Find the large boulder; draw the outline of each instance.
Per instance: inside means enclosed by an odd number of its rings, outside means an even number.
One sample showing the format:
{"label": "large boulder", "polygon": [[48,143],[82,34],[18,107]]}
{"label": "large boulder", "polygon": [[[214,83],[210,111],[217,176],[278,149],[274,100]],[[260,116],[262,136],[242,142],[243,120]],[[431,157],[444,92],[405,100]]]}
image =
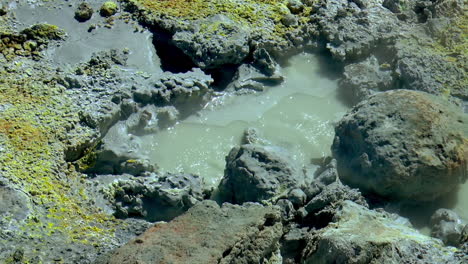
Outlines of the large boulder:
{"label": "large boulder", "polygon": [[468,120],[467,115],[444,99],[426,93],[406,90],[396,90],[375,95],[353,108],[339,123],[335,129],[336,135],[332,148],[332,152],[338,163],[338,170],[340,177],[344,182],[381,195],[395,198],[412,199],[419,201],[429,201],[455,190],[458,185],[466,180],[468,174],[467,170],[468,148]]}
{"label": "large boulder", "polygon": [[224,176],[219,186],[219,193],[221,200],[234,203],[255,202],[264,201],[286,194],[291,190],[301,186],[304,182],[304,175],[300,167],[292,160],[287,151],[281,148],[273,146],[265,146],[253,144],[246,144],[239,147],[234,147],[230,152],[226,158],[226,167]]}
{"label": "large boulder", "polygon": [[213,201],[207,200],[196,205],[183,215],[168,223],[159,223],[125,245],[97,261],[99,264],[142,263],[263,263],[264,259],[270,258],[279,248],[279,240],[282,235],[282,225],[279,219],[279,213],[276,209],[255,204],[246,204],[241,206],[226,204],[220,207]]}
{"label": "large boulder", "polygon": [[407,220],[396,215],[383,212],[377,212],[366,208],[351,201],[341,201],[331,223],[326,227],[315,232],[309,237],[306,248],[303,252],[303,263],[309,264],[340,263],[353,263],[357,264],[372,263],[413,263],[417,264],[430,263],[463,263],[463,254],[459,254],[455,248],[444,247],[441,241],[421,234],[416,230],[412,228]]}

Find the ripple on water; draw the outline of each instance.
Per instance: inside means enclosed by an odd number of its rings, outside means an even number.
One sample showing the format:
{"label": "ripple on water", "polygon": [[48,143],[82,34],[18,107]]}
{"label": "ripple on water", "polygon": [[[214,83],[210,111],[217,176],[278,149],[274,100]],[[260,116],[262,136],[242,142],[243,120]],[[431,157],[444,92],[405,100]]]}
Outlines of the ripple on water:
{"label": "ripple on water", "polygon": [[321,76],[318,58],[314,55],[305,53],[294,56],[290,61],[290,66],[284,68],[285,82],[281,85],[270,88],[266,91],[258,94],[237,96],[227,95],[215,99],[206,105],[205,109],[170,128],[153,135],[144,136],[146,150],[153,161],[159,166],[162,172],[181,172],[194,173],[203,176],[208,183],[216,184],[223,175],[225,163],[225,157],[231,148],[239,144],[244,130],[249,127],[257,128],[266,140],[274,144],[288,149],[295,159],[306,164],[310,159],[323,157],[329,155],[334,133],[333,123],[341,118],[348,109],[342,102],[337,99],[337,82]]}

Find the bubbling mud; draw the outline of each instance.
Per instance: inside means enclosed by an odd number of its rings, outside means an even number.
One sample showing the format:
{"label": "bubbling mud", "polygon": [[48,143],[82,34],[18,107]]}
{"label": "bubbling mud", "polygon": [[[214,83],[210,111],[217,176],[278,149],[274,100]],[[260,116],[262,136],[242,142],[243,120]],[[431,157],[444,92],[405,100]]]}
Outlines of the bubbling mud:
{"label": "bubbling mud", "polygon": [[337,97],[337,81],[325,78],[319,64],[319,59],[316,55],[302,53],[291,58],[288,66],[283,69],[283,73],[286,79],[282,85],[268,88],[265,92],[247,95],[225,95],[214,99],[210,102],[196,115],[192,116],[161,132],[143,137],[144,148],[154,163],[158,165],[161,172],[182,172],[198,174],[203,177],[207,183],[215,185],[223,175],[225,164],[225,157],[232,148],[240,143],[245,128],[256,128],[264,139],[274,145],[280,146],[290,151],[293,158],[304,164],[309,164],[311,159],[320,158],[330,155],[330,148],[334,135],[334,122],[338,121],[348,109]]}

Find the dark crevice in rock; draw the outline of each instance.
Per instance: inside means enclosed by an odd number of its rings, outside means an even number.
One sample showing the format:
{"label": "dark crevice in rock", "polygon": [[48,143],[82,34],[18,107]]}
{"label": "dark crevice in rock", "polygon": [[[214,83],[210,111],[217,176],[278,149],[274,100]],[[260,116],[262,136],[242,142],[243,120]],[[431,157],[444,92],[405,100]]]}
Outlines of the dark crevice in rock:
{"label": "dark crevice in rock", "polygon": [[161,65],[162,70],[167,71],[174,73],[181,73],[189,71],[196,66],[192,61],[190,57],[177,47],[171,43],[172,35],[163,31],[153,31],[153,43],[155,47],[157,55],[160,59]]}
{"label": "dark crevice in rock", "polygon": [[214,81],[212,85],[212,88],[218,91],[222,91],[222,90],[226,89],[227,86],[232,83],[233,79],[234,79],[239,66],[240,65],[235,65],[229,64],[231,65],[225,65],[221,68],[206,70],[204,71],[212,77]]}

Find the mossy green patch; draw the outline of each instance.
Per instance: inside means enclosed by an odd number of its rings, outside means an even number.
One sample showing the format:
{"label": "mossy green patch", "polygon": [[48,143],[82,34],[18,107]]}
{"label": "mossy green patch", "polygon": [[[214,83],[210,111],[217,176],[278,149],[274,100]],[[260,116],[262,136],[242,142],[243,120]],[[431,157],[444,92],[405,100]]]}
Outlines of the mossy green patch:
{"label": "mossy green patch", "polygon": [[107,1],[101,6],[100,10],[100,14],[105,17],[108,17],[113,15],[117,12],[118,8],[117,4],[115,2],[111,1]]}
{"label": "mossy green patch", "polygon": [[48,24],[37,24],[25,29],[18,33],[15,33],[8,30],[0,30],[0,53],[4,55],[7,60],[13,60],[17,56],[22,56],[26,57],[30,56],[38,58],[40,55],[40,48],[44,48],[48,44],[50,40],[59,40],[65,37],[65,32],[56,26]]}
{"label": "mossy green patch", "polygon": [[[283,0],[164,0],[160,1],[146,0],[128,0],[126,1],[134,5],[138,8],[150,12],[151,14],[163,17],[170,17],[180,20],[191,21],[208,17],[219,14],[223,14],[238,23],[255,31],[266,34],[264,37],[271,35],[272,38],[283,37],[285,33],[295,27],[287,27],[281,23],[282,18],[290,12],[286,5],[287,1]],[[311,10],[311,7],[305,7],[302,13],[299,14],[301,23],[306,23]]]}
{"label": "mossy green patch", "polygon": [[468,74],[465,73],[468,68],[468,13],[466,10],[462,14],[451,19],[451,22],[443,31],[433,44],[428,47],[437,54],[442,56],[449,62],[455,64],[457,68],[465,72],[463,79],[459,80],[459,82],[455,84],[447,84],[445,88],[450,94],[451,90],[456,95],[461,92],[465,94],[462,97],[468,96],[466,89],[468,86]]}
{"label": "mossy green patch", "polygon": [[[29,238],[38,239],[59,234],[64,239],[63,243],[94,243],[113,236],[113,228],[116,223],[114,219],[91,206],[92,202],[87,194],[82,175],[78,173],[64,161],[64,143],[61,141],[67,137],[67,132],[79,122],[78,111],[73,108],[73,104],[66,96],[62,87],[55,84],[51,70],[41,66],[33,67],[17,62],[10,62],[5,72],[0,69],[0,141],[1,154],[0,161],[1,175],[13,186],[24,191],[30,198],[34,208],[31,214],[21,226],[21,232]],[[32,70],[35,74],[27,73]]]}

